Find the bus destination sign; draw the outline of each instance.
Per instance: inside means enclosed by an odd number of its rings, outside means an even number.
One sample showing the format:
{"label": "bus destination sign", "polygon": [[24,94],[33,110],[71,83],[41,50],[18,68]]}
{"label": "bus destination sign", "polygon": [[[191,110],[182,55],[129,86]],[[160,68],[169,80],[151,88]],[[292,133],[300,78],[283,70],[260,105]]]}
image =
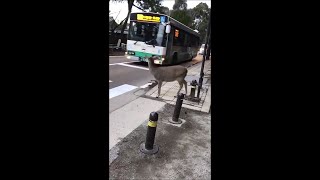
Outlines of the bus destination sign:
{"label": "bus destination sign", "polygon": [[160,22],[160,17],[158,16],[149,16],[141,14],[137,14],[137,20],[142,21],[156,22]]}

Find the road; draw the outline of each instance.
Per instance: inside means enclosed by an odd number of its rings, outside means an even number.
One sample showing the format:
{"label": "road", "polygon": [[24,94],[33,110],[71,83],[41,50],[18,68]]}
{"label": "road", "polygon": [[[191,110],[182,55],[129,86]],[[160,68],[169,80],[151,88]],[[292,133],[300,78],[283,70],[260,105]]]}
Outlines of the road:
{"label": "road", "polygon": [[[123,106],[136,99],[140,96],[146,93],[147,90],[149,89],[148,84],[151,80],[155,80],[151,73],[149,72],[147,63],[138,62],[134,62],[125,58],[124,56],[110,56],[109,59],[109,113]],[[190,61],[179,64],[186,67],[192,64]]]}

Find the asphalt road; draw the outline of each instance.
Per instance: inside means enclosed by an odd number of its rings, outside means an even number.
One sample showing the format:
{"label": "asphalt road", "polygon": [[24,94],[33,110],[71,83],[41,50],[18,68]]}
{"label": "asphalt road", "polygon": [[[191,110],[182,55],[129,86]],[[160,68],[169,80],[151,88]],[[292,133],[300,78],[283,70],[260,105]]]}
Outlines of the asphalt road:
{"label": "asphalt road", "polygon": [[[127,84],[139,87],[146,84],[147,83],[151,80],[154,79],[150,72],[149,72],[147,63],[135,62],[131,62],[127,59],[123,57],[109,57],[109,80],[113,82],[109,82],[109,89],[125,84]],[[117,64],[117,63],[121,63],[122,64]],[[129,65],[130,66],[125,66],[125,65]]]}
{"label": "asphalt road", "polygon": [[[108,64],[109,64],[109,113],[125,105],[134,100],[145,93],[149,89],[148,84],[151,80],[155,80],[151,73],[149,72],[147,63],[139,62],[135,62],[131,60],[125,58],[125,56],[110,56]],[[190,61],[179,64],[186,67],[190,65],[192,61]]]}

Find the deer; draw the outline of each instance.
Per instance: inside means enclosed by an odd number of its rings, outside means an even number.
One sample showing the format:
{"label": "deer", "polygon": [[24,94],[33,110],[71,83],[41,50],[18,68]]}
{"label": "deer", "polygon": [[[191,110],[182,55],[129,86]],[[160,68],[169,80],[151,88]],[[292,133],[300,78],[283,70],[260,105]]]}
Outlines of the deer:
{"label": "deer", "polygon": [[156,80],[158,84],[158,96],[155,98],[159,98],[161,90],[162,83],[163,81],[168,82],[178,81],[178,82],[180,86],[179,90],[177,93],[178,95],[181,90],[184,83],[186,93],[187,95],[187,83],[185,80],[185,78],[188,72],[187,68],[180,65],[168,66],[159,66],[155,65],[154,60],[158,59],[156,58],[158,57],[153,56],[146,59],[148,59],[148,65],[150,73],[153,75]]}

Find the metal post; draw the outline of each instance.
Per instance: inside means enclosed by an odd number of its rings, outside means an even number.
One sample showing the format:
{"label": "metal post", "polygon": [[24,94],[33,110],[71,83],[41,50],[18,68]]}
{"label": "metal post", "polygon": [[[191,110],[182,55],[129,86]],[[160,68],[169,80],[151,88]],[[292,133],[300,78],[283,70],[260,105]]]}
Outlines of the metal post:
{"label": "metal post", "polygon": [[196,97],[195,98],[196,87],[198,84],[196,80],[193,80],[190,85],[191,85],[191,91],[190,95],[187,99],[190,101],[195,102],[200,102],[201,99],[200,99]]}
{"label": "metal post", "polygon": [[196,80],[193,80],[190,85],[191,85],[191,89],[190,98],[194,98],[195,97],[195,93],[197,82]]}
{"label": "metal post", "polygon": [[148,125],[147,129],[146,142],[141,144],[140,147],[140,151],[145,154],[154,154],[158,152],[159,148],[158,146],[154,144],[154,142],[156,130],[158,118],[158,113],[154,112],[153,112],[151,113],[150,113]]}
{"label": "metal post", "polygon": [[169,122],[175,124],[180,124],[183,122],[179,119],[180,111],[182,106],[184,95],[185,94],[180,93],[177,98],[176,104],[175,106],[174,113],[171,121],[169,118]]}
{"label": "metal post", "polygon": [[209,60],[211,49],[211,35],[212,37],[211,31],[211,27],[210,30],[209,39],[208,46],[206,54],[206,60]]}
{"label": "metal post", "polygon": [[208,25],[207,33],[206,38],[206,42],[204,50],[202,63],[200,75],[199,82],[198,90],[197,94],[197,98],[199,98],[200,92],[200,90],[202,87],[203,78],[204,74],[203,72],[205,60],[207,48],[208,43],[209,39],[210,32],[211,28],[211,12],[210,10],[210,15]]}

